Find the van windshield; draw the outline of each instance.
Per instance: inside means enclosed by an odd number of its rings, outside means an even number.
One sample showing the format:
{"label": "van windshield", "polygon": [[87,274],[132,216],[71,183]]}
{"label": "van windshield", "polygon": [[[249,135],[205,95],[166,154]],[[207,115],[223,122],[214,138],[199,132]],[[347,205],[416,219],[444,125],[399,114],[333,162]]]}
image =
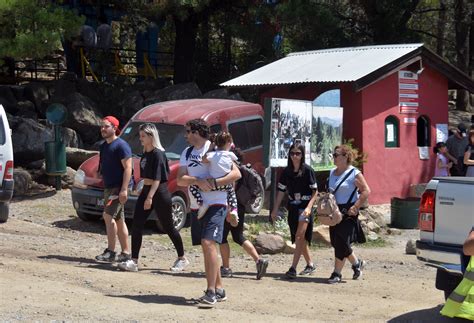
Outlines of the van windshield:
{"label": "van windshield", "polygon": [[[183,125],[170,124],[158,123],[154,123],[159,133],[160,139],[162,144],[165,149],[167,158],[170,160],[179,160],[181,153],[188,145],[184,137],[185,129]],[[139,126],[144,122],[130,122],[122,132],[120,137],[130,144],[133,154],[141,156],[143,152],[143,148],[139,140]]]}

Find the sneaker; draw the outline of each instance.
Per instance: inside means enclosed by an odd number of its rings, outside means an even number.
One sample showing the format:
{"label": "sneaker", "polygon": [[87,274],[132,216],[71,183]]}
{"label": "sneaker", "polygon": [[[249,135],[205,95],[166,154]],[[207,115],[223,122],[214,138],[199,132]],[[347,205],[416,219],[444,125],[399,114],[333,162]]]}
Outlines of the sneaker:
{"label": "sneaker", "polygon": [[173,272],[179,272],[184,270],[187,265],[189,265],[189,261],[185,258],[183,259],[177,258],[172,267],[169,269]]}
{"label": "sneaker", "polygon": [[256,264],[257,270],[257,280],[260,280],[265,274],[269,263],[268,260],[260,258],[257,262]]}
{"label": "sneaker", "polygon": [[210,290],[206,290],[204,293],[204,295],[198,299],[198,302],[202,305],[211,307],[215,305],[217,301],[216,293]]}
{"label": "sneaker", "polygon": [[314,264],[310,265],[306,265],[306,266],[303,271],[300,272],[299,275],[309,275],[313,273],[316,269],[316,268]]}
{"label": "sneaker", "polygon": [[363,260],[359,259],[358,263],[356,265],[352,265],[352,268],[354,272],[353,276],[353,280],[355,280],[359,279],[362,275],[362,271],[366,264],[367,263]]}
{"label": "sneaker", "polygon": [[208,205],[204,204],[199,207],[197,215],[197,219],[201,219],[206,213],[209,207]]}
{"label": "sneaker", "polygon": [[238,213],[237,214],[237,209],[233,209],[229,214],[229,223],[230,223],[232,227],[237,227],[239,222]]}
{"label": "sneaker", "polygon": [[227,300],[227,297],[224,289],[216,289],[216,293],[215,291],[216,297],[216,301],[218,302],[222,302]]}
{"label": "sneaker", "polygon": [[220,270],[221,277],[225,278],[229,278],[233,277],[233,273],[231,269],[230,268],[226,268],[222,266],[221,265]]}
{"label": "sneaker", "polygon": [[342,275],[335,272],[333,272],[328,280],[328,283],[331,284],[337,283],[341,282],[342,278]]}
{"label": "sneaker", "polygon": [[133,261],[134,260],[129,259],[128,261],[122,262],[118,264],[118,268],[123,271],[137,272],[138,270],[138,264]]}
{"label": "sneaker", "polygon": [[103,253],[95,257],[95,259],[99,261],[114,262],[115,260],[116,253],[113,251],[112,251],[107,248],[106,248]]}
{"label": "sneaker", "polygon": [[290,267],[290,268],[285,274],[285,276],[289,279],[295,279],[297,276],[296,269],[292,267]]}
{"label": "sneaker", "polygon": [[117,256],[117,260],[116,261],[120,263],[125,262],[128,260],[132,259],[131,258],[130,254],[122,252]]}

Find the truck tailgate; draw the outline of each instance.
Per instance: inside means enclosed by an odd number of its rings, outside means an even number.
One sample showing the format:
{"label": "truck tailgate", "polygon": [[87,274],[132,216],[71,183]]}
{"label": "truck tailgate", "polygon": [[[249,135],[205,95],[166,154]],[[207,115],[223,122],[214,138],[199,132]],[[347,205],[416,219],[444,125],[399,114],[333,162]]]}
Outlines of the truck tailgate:
{"label": "truck tailgate", "polygon": [[[474,185],[472,184],[474,178],[465,178],[465,181],[456,180],[454,186],[448,178],[444,178],[438,183],[436,194],[435,219],[434,242],[442,244],[462,245],[474,225]],[[438,214],[443,216],[436,216]]]}

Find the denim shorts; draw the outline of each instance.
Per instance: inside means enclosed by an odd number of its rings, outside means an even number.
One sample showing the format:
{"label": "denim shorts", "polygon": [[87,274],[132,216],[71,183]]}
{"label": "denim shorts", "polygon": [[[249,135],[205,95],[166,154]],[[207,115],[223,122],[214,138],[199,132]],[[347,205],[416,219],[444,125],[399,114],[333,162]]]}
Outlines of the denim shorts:
{"label": "denim shorts", "polygon": [[227,212],[227,207],[224,205],[210,205],[206,213],[201,219],[197,219],[197,211],[191,211],[191,227],[192,245],[200,245],[203,239],[207,240],[211,240],[216,242],[220,244],[223,238],[224,224]]}

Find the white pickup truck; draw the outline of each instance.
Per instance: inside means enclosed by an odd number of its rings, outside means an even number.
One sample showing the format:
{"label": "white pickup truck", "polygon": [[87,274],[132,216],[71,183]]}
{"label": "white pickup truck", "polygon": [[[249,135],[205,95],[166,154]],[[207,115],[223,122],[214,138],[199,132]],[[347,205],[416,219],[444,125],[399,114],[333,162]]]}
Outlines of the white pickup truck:
{"label": "white pickup truck", "polygon": [[417,258],[437,268],[436,283],[436,288],[444,291],[446,298],[459,283],[469,260],[463,253],[462,248],[463,244],[474,225],[474,177],[434,177],[427,185],[420,202],[419,217],[420,239],[416,241],[417,253]]}

